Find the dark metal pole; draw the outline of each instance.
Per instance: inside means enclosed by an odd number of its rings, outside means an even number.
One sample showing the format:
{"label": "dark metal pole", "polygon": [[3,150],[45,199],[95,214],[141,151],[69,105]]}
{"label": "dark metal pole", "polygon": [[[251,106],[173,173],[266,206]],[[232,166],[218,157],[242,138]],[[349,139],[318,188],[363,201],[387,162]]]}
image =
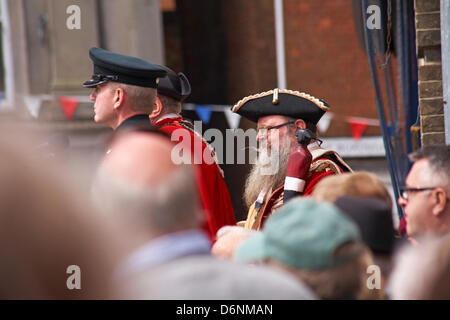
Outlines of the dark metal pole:
{"label": "dark metal pole", "polygon": [[[398,180],[396,174],[398,171],[396,164],[393,158],[392,145],[391,146],[390,136],[387,129],[386,119],[383,105],[381,92],[377,74],[376,71],[376,67],[373,43],[372,32],[367,27],[364,22],[364,32],[366,48],[371,76],[375,91],[376,99],[376,104],[383,136],[383,140],[386,152],[386,156],[387,160],[395,197],[396,200],[399,198]],[[364,18],[366,16],[367,0],[362,0],[362,14]],[[401,208],[396,201],[399,216],[402,212]]]}

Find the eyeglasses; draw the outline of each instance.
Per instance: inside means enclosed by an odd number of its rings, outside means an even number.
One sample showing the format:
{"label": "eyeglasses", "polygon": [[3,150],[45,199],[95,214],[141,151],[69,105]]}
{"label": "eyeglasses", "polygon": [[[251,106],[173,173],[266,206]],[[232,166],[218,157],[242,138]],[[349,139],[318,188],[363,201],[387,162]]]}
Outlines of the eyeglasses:
{"label": "eyeglasses", "polygon": [[293,124],[296,122],[294,121],[289,121],[278,125],[266,127],[262,127],[258,128],[258,132],[261,132],[262,134],[261,130],[264,130],[266,132],[270,131],[268,130],[277,129],[287,125]]}
{"label": "eyeglasses", "polygon": [[418,188],[400,187],[400,194],[403,199],[408,200],[410,191],[411,192],[419,192],[437,189],[439,187],[434,187]]}

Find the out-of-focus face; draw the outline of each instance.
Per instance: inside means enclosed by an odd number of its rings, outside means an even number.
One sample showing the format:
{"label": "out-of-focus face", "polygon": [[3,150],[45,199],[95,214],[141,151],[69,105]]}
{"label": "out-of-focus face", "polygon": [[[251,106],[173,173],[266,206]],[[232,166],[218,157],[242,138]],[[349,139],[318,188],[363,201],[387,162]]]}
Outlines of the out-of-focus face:
{"label": "out-of-focus face", "polygon": [[[399,205],[403,207],[407,225],[407,235],[412,237],[433,232],[435,228],[435,219],[432,213],[433,204],[431,200],[431,191],[427,190],[425,191],[413,191],[408,193],[408,198],[407,200],[402,197],[398,198]],[[406,179],[406,187],[411,188],[418,188],[435,187],[426,176],[428,170],[428,159],[420,159],[414,163]]]}
{"label": "out-of-focus face", "polygon": [[257,126],[258,133],[256,139],[260,142],[267,138],[268,149],[275,144],[281,145],[280,141],[284,141],[284,137],[291,137],[295,142],[295,131],[292,126],[286,125],[276,129],[264,130],[271,127],[283,124],[289,121],[286,117],[278,115],[270,115],[263,117],[259,118]]}
{"label": "out-of-focus face", "polygon": [[106,124],[104,125],[112,126],[116,117],[113,106],[114,96],[114,92],[111,88],[111,83],[107,82],[99,85],[95,87],[94,91],[90,94],[90,100],[94,102],[94,121],[97,123]]}
{"label": "out-of-focus face", "polygon": [[104,157],[102,167],[106,168],[119,177],[136,185],[144,187],[149,186],[153,186],[163,182],[177,167],[171,159],[172,144],[165,137],[161,137],[157,135],[149,135],[148,133],[136,132],[121,136],[111,146],[112,152]]}
{"label": "out-of-focus face", "polygon": [[227,260],[232,260],[234,253],[239,245],[251,236],[255,232],[250,230],[239,227],[231,227],[227,226],[224,228],[232,228],[234,229],[227,232],[227,233],[219,237],[212,247],[211,250],[212,255]]}

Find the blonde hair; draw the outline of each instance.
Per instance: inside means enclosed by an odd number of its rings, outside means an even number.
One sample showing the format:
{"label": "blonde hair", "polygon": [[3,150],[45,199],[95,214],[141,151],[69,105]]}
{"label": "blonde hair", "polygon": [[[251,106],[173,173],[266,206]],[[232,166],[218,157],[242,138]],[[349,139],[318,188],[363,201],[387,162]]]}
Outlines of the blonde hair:
{"label": "blonde hair", "polygon": [[160,93],[158,93],[158,97],[161,101],[163,106],[163,110],[164,114],[173,113],[174,113],[178,114],[182,112],[182,103],[172,98],[167,96]]}
{"label": "blonde hair", "polygon": [[392,199],[387,189],[383,183],[375,174],[364,171],[360,171],[358,172],[346,173],[339,175],[335,175],[324,178],[319,182],[312,193],[313,198],[330,202],[335,202],[338,198],[343,196],[364,197],[370,197],[379,199],[385,201],[389,208],[392,208]]}
{"label": "blonde hair", "polygon": [[336,249],[335,255],[340,256],[355,255],[353,259],[342,265],[331,268],[318,270],[296,269],[270,258],[266,263],[285,270],[290,273],[310,287],[321,299],[331,299],[358,298],[361,293],[363,284],[365,285],[364,277],[366,269],[365,265],[366,261],[362,258],[365,246],[359,242],[349,242]]}
{"label": "blonde hair", "polygon": [[155,99],[157,94],[157,90],[153,88],[142,87],[133,85],[125,84],[121,83],[111,82],[110,89],[113,91],[119,88],[123,89],[126,94],[131,110],[139,112],[144,112],[149,114],[153,111]]}

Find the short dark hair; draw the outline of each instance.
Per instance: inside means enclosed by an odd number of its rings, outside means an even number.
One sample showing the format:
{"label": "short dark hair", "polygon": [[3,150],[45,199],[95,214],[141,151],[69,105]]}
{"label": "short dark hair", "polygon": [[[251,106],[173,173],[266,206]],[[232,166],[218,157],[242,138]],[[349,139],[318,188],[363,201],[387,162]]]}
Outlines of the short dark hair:
{"label": "short dark hair", "polygon": [[317,134],[317,125],[311,122],[305,121],[306,125],[306,128],[310,130],[312,133]]}
{"label": "short dark hair", "polygon": [[172,98],[167,96],[160,93],[158,93],[158,96],[162,103],[164,113],[181,113],[182,109],[182,103]]}
{"label": "short dark hair", "polygon": [[424,147],[414,152],[409,155],[410,160],[414,162],[419,160],[424,159],[428,160],[429,166],[433,171],[440,175],[443,174],[445,175],[449,184],[450,184],[450,145],[441,145],[437,146],[432,146]]}

